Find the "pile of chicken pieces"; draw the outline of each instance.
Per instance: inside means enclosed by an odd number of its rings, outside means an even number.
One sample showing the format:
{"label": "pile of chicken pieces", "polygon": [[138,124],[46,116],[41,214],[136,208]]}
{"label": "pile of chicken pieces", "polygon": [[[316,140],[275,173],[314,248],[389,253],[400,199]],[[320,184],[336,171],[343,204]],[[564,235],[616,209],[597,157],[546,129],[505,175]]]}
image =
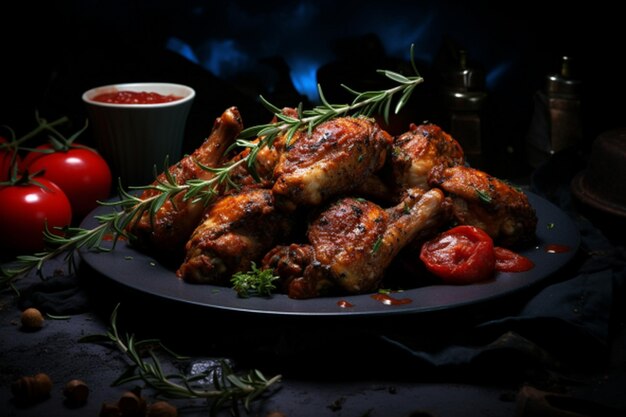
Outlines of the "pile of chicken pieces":
{"label": "pile of chicken pieces", "polygon": [[[463,150],[457,141],[435,124],[411,125],[408,131],[394,138],[372,118],[344,116],[325,121],[310,132],[305,129],[299,130],[287,145],[287,135],[279,135],[270,146],[260,148],[254,160],[255,176],[244,162],[231,169],[229,187],[224,186],[208,205],[184,197],[182,192],[164,203],[156,213],[145,212],[128,226],[131,244],[176,267],[176,277],[189,283],[228,286],[234,273],[250,271],[253,262],[262,269],[271,268],[279,278],[277,288],[291,298],[300,299],[336,294],[359,294],[377,291],[389,267],[400,254],[408,251],[411,262],[421,262],[415,252],[424,242],[452,225],[467,224],[483,228],[499,246],[516,247],[530,243],[534,239],[537,220],[535,211],[522,191],[465,163]],[[212,130],[201,146],[169,168],[169,175],[180,185],[191,179],[210,180],[216,172],[200,167],[222,167],[246,158],[251,150],[247,148],[232,155],[228,151],[244,127],[237,107],[231,107],[215,120]],[[146,189],[140,197],[146,199],[160,192],[154,189]],[[293,118],[298,116],[294,109],[287,108],[282,111]],[[154,181],[166,181],[165,172]],[[415,286],[419,285],[420,277],[415,277]]]}

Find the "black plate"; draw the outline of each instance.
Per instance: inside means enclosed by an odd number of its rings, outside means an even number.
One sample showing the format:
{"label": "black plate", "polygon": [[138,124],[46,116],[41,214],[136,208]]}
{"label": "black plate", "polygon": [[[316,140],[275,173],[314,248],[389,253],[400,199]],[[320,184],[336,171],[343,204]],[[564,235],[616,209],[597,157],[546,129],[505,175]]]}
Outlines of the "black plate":
{"label": "black plate", "polygon": [[[569,216],[550,202],[532,193],[527,193],[531,204],[536,209],[538,220],[536,246],[519,252],[535,262],[535,267],[530,271],[519,273],[498,273],[494,279],[487,282],[467,285],[435,285],[416,288],[393,294],[392,298],[411,300],[405,304],[386,304],[373,298],[370,294],[297,300],[292,299],[282,294],[276,294],[268,298],[255,297],[239,298],[233,289],[224,287],[188,284],[177,278],[174,271],[161,265],[153,258],[132,248],[121,240],[113,251],[101,252],[82,249],[79,254],[87,264],[109,279],[133,289],[159,298],[207,308],[269,315],[344,316],[373,316],[422,313],[446,310],[483,302],[511,294],[545,280],[568,263],[574,256],[580,243],[580,235],[577,227]],[[92,228],[98,224],[93,216],[107,213],[111,208],[101,206],[94,210],[80,225],[84,228]],[[566,245],[570,250],[558,253],[548,253],[547,245]],[[341,307],[347,301],[352,307]]]}

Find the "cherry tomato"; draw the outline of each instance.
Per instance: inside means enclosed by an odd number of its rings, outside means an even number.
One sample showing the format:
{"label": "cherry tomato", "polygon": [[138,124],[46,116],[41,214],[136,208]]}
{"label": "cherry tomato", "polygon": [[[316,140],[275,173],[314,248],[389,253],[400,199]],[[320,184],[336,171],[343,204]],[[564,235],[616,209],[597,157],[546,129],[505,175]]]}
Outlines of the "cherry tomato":
{"label": "cherry tomato", "polygon": [[529,259],[524,256],[503,247],[494,247],[496,259],[495,270],[503,272],[522,272],[530,270],[534,267],[534,263]]}
{"label": "cherry tomato", "polygon": [[44,249],[43,233],[47,224],[48,230],[57,235],[61,232],[54,227],[64,227],[71,224],[72,212],[69,200],[63,191],[55,184],[45,178],[36,178],[35,182],[6,186],[0,189],[0,244],[2,248],[19,253],[31,253]]}
{"label": "cherry tomato", "polygon": [[457,284],[464,284],[483,281],[493,276],[495,265],[495,257],[493,240],[486,232],[479,228],[467,225],[460,225],[452,228],[440,234],[434,238],[424,243],[421,249],[420,258],[428,270],[446,283]]}
{"label": "cherry tomato", "polygon": [[92,149],[78,145],[74,145],[66,151],[57,151],[49,153],[40,152],[36,150],[51,150],[52,146],[48,144],[37,146],[35,151],[28,153],[24,159],[23,166],[32,174],[42,170],[42,176],[57,184],[65,193],[70,201],[75,219],[81,219],[99,205],[97,202],[105,200],[110,196],[112,177],[110,169],[107,163],[101,155]]}

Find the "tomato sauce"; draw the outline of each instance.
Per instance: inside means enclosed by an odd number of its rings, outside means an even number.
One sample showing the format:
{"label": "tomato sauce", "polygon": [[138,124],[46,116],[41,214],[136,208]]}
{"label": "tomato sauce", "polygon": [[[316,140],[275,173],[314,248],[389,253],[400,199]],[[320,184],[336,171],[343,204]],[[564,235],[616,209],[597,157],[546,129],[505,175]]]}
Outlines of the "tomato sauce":
{"label": "tomato sauce", "polygon": [[118,104],[154,104],[171,102],[182,99],[182,96],[177,96],[172,94],[168,95],[163,95],[155,92],[135,91],[118,91],[116,92],[99,94],[92,98],[93,101],[105,103]]}
{"label": "tomato sauce", "polygon": [[370,295],[372,296],[370,297],[386,305],[399,305],[408,304],[412,302],[412,300],[408,298],[397,299],[392,297],[387,294],[379,293],[378,293]]}
{"label": "tomato sauce", "polygon": [[496,271],[505,272],[525,272],[535,267],[534,263],[528,258],[522,255],[507,249],[500,247],[494,247],[494,251],[496,256],[496,260],[495,267]]}
{"label": "tomato sauce", "polygon": [[342,308],[348,308],[353,307],[353,304],[345,300],[339,300],[337,303],[338,306]]}
{"label": "tomato sauce", "polygon": [[570,247],[566,245],[556,244],[550,244],[546,245],[545,250],[548,253],[565,253],[570,251],[571,249]]}

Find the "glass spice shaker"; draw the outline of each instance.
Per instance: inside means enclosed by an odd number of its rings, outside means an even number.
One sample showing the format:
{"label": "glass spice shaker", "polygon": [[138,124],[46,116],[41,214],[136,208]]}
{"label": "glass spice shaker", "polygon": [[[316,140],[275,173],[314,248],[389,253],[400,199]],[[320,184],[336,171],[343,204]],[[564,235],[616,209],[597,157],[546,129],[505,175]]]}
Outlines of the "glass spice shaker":
{"label": "glass spice shaker", "polygon": [[580,146],[583,139],[583,133],[581,115],[581,81],[572,77],[571,68],[571,59],[564,55],[561,59],[560,73],[551,74],[546,77],[545,92],[539,91],[535,97],[536,107],[532,125],[527,139],[528,145],[528,156],[530,165],[535,168],[549,160],[552,155],[562,151]]}
{"label": "glass spice shaker", "polygon": [[552,75],[548,76],[547,83],[547,88],[550,118],[551,148],[551,153],[555,153],[571,147],[579,146],[582,141],[581,107],[580,92],[580,81],[575,79],[571,78],[569,57],[563,56],[561,63],[561,70],[559,74]]}
{"label": "glass spice shaker", "polygon": [[449,134],[457,140],[463,148],[467,161],[473,166],[479,168],[483,165],[483,154],[484,130],[483,111],[487,95],[484,90],[485,84],[485,76],[483,71],[468,66],[466,50],[459,50],[458,67],[443,74],[443,108],[446,113],[444,125]]}

